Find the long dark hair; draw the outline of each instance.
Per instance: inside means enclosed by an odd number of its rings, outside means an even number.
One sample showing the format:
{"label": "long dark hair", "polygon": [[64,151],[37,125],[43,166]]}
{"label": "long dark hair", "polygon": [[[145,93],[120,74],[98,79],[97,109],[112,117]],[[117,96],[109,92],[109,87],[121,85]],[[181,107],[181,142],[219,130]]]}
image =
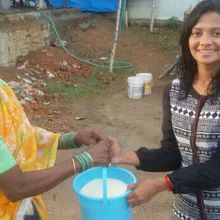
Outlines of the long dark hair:
{"label": "long dark hair", "polygon": [[[194,79],[197,72],[197,63],[192,56],[189,47],[189,40],[193,28],[196,24],[202,15],[209,12],[216,12],[220,14],[220,0],[204,0],[195,6],[195,7],[191,12],[186,18],[183,25],[182,31],[180,37],[180,44],[182,53],[180,58],[179,67],[180,84],[183,94],[182,98],[186,97],[192,85]],[[208,89],[209,93],[210,96],[215,97],[219,95],[220,93],[220,70],[218,70],[218,71],[213,77],[210,84]]]}

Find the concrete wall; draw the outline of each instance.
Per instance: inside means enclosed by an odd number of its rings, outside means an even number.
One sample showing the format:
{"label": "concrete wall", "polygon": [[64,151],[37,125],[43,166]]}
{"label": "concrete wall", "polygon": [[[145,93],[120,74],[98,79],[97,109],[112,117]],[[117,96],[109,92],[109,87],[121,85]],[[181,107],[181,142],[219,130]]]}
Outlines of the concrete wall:
{"label": "concrete wall", "polygon": [[[194,7],[197,3],[201,1],[202,0],[155,0],[155,19],[158,20],[166,20],[173,16],[177,17],[179,20],[183,20],[184,12],[190,8],[190,7]],[[153,0],[128,0],[128,8],[129,18],[130,20],[135,19],[146,19],[146,20],[151,18],[151,14],[152,4]]]}
{"label": "concrete wall", "polygon": [[23,14],[15,16],[8,16],[10,17],[5,16],[0,22],[0,66],[12,66],[16,64],[17,57],[22,56],[26,56],[30,51],[34,51],[49,45],[50,41],[50,24],[43,19],[39,19],[40,17],[39,13],[34,13],[32,14]]}
{"label": "concrete wall", "polygon": [[[24,56],[28,55],[30,51],[35,51],[44,47],[49,46],[54,38],[54,33],[51,24],[47,18],[38,11],[19,13],[14,12],[9,10],[8,12],[0,14],[0,66],[12,66],[16,64],[16,61],[19,56]],[[59,9],[55,10],[47,11],[47,12],[53,19],[58,26],[63,21],[82,18],[89,16],[89,14],[85,13],[81,14],[78,10],[72,9]]]}

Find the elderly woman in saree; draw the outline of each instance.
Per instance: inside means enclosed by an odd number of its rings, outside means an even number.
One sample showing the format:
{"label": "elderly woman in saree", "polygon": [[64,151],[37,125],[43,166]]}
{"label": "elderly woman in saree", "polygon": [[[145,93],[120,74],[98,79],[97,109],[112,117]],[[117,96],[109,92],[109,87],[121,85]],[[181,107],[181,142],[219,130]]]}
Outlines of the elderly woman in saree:
{"label": "elderly woman in saree", "polygon": [[[0,79],[0,220],[47,220],[48,216],[45,204],[40,194],[49,190],[66,179],[93,166],[108,164],[110,160],[108,139],[104,135],[99,132],[95,131],[71,132],[67,134],[62,134],[50,132],[41,128],[31,125],[21,105],[13,92],[6,82]],[[77,154],[54,166],[55,158],[56,160],[57,149],[71,149],[82,145],[87,145],[86,151]]]}

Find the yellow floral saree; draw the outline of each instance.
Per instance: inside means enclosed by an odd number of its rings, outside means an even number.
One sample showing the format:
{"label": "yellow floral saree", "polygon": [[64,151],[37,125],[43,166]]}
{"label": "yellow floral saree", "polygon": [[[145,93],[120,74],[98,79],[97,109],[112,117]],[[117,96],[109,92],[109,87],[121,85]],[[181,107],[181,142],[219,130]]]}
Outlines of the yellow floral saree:
{"label": "yellow floral saree", "polygon": [[[0,79],[0,136],[8,147],[11,153],[22,170],[25,171],[39,170],[53,166],[55,161],[57,150],[59,135],[31,125],[22,107],[16,97],[14,93],[6,83]],[[29,198],[23,200],[15,203],[9,201],[0,190],[0,220],[20,220],[24,214],[28,209],[31,203],[35,206],[42,220],[47,220],[48,218],[46,207],[40,195]]]}

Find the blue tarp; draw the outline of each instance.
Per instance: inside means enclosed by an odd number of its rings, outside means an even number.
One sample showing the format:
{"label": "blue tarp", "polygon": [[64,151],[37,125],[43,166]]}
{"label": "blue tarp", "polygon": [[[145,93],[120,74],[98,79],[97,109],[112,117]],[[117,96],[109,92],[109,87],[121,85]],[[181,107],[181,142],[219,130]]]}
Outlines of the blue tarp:
{"label": "blue tarp", "polygon": [[80,8],[82,11],[95,12],[113,12],[117,11],[118,5],[118,0],[83,0],[81,3]]}
{"label": "blue tarp", "polygon": [[118,5],[118,0],[46,0],[48,6],[57,7],[67,7],[76,8],[80,8],[81,11],[88,12],[113,12],[117,11]]}
{"label": "blue tarp", "polygon": [[74,8],[80,8],[80,7],[82,0],[67,0],[67,7]]}

